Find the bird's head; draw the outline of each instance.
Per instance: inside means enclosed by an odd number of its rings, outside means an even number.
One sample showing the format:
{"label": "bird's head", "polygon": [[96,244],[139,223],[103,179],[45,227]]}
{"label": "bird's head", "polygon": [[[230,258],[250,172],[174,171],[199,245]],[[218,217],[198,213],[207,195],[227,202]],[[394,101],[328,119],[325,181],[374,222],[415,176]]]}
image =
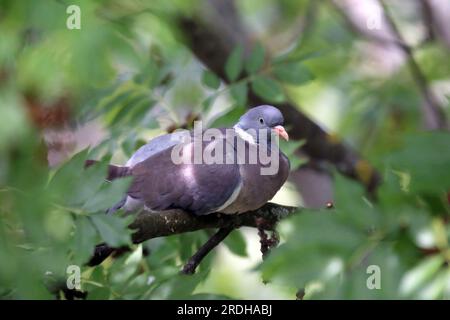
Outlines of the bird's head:
{"label": "bird's head", "polygon": [[275,107],[268,105],[261,105],[251,109],[241,116],[238,122],[234,127],[239,130],[239,129],[250,135],[256,143],[259,143],[259,137],[264,136],[260,133],[267,133],[267,139],[270,139],[272,133],[279,136],[287,141],[289,138],[288,134],[283,126],[284,120],[282,113]]}

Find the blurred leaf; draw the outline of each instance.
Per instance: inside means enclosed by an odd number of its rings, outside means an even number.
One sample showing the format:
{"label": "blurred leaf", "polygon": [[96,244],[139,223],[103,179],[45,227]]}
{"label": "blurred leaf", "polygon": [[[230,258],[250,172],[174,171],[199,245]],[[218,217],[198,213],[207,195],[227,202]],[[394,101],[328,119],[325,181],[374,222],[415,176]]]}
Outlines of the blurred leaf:
{"label": "blurred leaf", "polygon": [[300,46],[300,51],[296,50],[281,55],[273,58],[272,61],[275,64],[288,63],[293,62],[298,63],[312,59],[314,59],[320,57],[325,54],[328,49],[316,50],[306,52],[305,53]]}
{"label": "blurred leaf", "polygon": [[334,205],[338,212],[340,217],[347,225],[351,225],[362,231],[373,230],[379,227],[379,216],[373,207],[365,197],[365,191],[362,185],[355,181],[345,177],[340,174],[335,174],[334,190],[335,192],[335,201]]}
{"label": "blurred leaf", "polygon": [[[332,212],[332,210],[325,210],[321,212],[305,211],[289,220],[292,222],[295,233],[290,234],[286,240],[286,242],[273,251],[261,265],[264,279],[280,281],[284,284],[289,284],[300,287],[304,287],[308,283],[315,280],[326,279],[335,275],[335,273],[342,272],[344,265],[344,260],[349,258],[355,250],[364,240],[364,233],[342,222],[338,214]],[[321,229],[321,233],[316,231]]]}
{"label": "blurred leaf", "polygon": [[118,107],[117,110],[112,117],[109,123],[110,126],[113,126],[121,122],[132,114],[134,108],[136,108],[139,106],[144,105],[148,106],[150,103],[149,99],[147,94],[138,94],[128,98],[130,99],[123,104],[123,105]]}
{"label": "blurred leaf", "polygon": [[438,273],[434,278],[434,279],[424,286],[422,290],[417,294],[417,299],[424,299],[428,300],[433,299],[448,299],[448,295],[447,297],[446,294],[450,288],[450,281],[449,277],[450,273],[447,268],[447,270],[443,270]]}
{"label": "blurred leaf", "polygon": [[147,85],[149,89],[157,86],[168,74],[168,70],[162,67],[163,66],[158,66],[157,62],[154,61],[154,59],[149,59],[143,67],[141,72],[135,75],[134,79],[135,83]]}
{"label": "blurred leaf", "polygon": [[206,86],[212,89],[216,90],[219,88],[220,84],[220,79],[212,72],[208,70],[205,70],[202,75],[202,83]]}
{"label": "blurred leaf", "polygon": [[93,253],[96,243],[97,235],[97,231],[88,218],[83,216],[79,216],[76,220],[75,225],[75,234],[72,243],[72,249],[75,256],[75,262],[80,265],[86,263]]}
{"label": "blurred leaf", "polygon": [[290,165],[291,169],[290,170],[291,172],[296,170],[300,168],[302,166],[308,163],[308,159],[297,155],[292,155],[290,159]]}
{"label": "blurred leaf", "polygon": [[125,178],[116,179],[110,182],[104,182],[102,188],[99,189],[98,192],[92,193],[90,197],[87,201],[83,206],[83,209],[89,212],[105,211],[123,198],[131,182],[132,178],[130,177],[123,177]]}
{"label": "blurred leaf", "polygon": [[203,110],[210,110],[211,108],[214,104],[215,100],[217,97],[218,96],[214,94],[208,97],[204,100],[203,99],[202,106]]}
{"label": "blurred leaf", "polygon": [[152,118],[148,121],[144,122],[146,114],[154,107],[157,101],[153,100],[143,99],[140,103],[134,106],[132,110],[129,111],[130,114],[127,118],[127,124],[131,127],[136,126],[138,123],[148,128],[154,128],[158,127],[158,123],[157,123],[156,119]]}
{"label": "blurred leaf", "polygon": [[180,256],[183,261],[187,260],[197,251],[199,247],[205,243],[208,239],[207,233],[204,231],[200,231],[193,234],[182,234],[175,236],[179,239]]}
{"label": "blurred leaf", "polygon": [[410,296],[416,292],[419,288],[429,282],[432,277],[442,268],[444,261],[443,257],[439,255],[436,255],[425,259],[418,265],[404,275],[399,288],[400,292],[403,296]]}
{"label": "blurred leaf", "polygon": [[231,95],[235,102],[237,106],[242,107],[246,107],[248,94],[247,83],[243,82],[242,82],[230,85],[230,91]]}
{"label": "blurred leaf", "polygon": [[84,150],[75,155],[58,169],[51,180],[49,187],[53,195],[57,196],[59,201],[68,206],[74,206],[81,205],[85,202],[90,199],[92,195],[99,189],[104,182],[106,175],[106,168],[107,164],[104,161],[84,169],[84,163],[87,158],[88,150]]}
{"label": "blurred leaf", "polygon": [[264,63],[265,53],[264,47],[259,43],[257,43],[253,48],[251,53],[249,57],[246,59],[245,64],[245,70],[246,70],[248,74],[252,74],[256,72],[262,67]]}
{"label": "blurred leaf", "polygon": [[108,215],[101,213],[99,214],[95,214],[90,216],[93,222],[100,234],[103,240],[108,244],[113,247],[118,247],[131,244],[131,238],[130,240],[131,230],[127,229],[131,221],[131,217],[123,218],[116,215]]}
{"label": "blurred leaf", "polygon": [[[404,271],[401,261],[393,248],[388,244],[382,243],[375,247],[371,247],[368,251],[364,252],[366,255],[354,265],[343,273],[335,273],[335,276],[328,278],[324,284],[323,291],[314,292],[307,298],[312,299],[347,299],[351,300],[368,299],[374,300],[393,299],[399,299],[398,288],[400,277]],[[379,287],[369,287],[377,283],[372,277],[377,275],[380,276]]]}
{"label": "blurred leaf", "polygon": [[152,298],[157,299],[191,299],[192,292],[193,292],[199,283],[203,281],[205,277],[205,273],[198,272],[193,275],[183,275],[177,274],[172,277],[168,280],[163,282],[154,294]]}
{"label": "blurred leaf", "polygon": [[314,76],[306,66],[300,63],[287,63],[283,64],[274,65],[273,72],[278,79],[289,84],[300,85],[307,83],[314,79]]}
{"label": "blurred leaf", "polygon": [[283,152],[288,158],[290,162],[291,171],[295,171],[296,170],[302,165],[308,162],[308,159],[300,156],[299,154],[296,154],[296,151],[302,146],[306,143],[306,140],[290,141],[289,142],[282,140],[280,140],[280,148]]}
{"label": "blurred leaf", "polygon": [[306,143],[306,140],[302,139],[303,140],[293,140],[287,141],[280,139],[279,144],[280,142],[280,149],[287,155],[292,155],[301,147]]}
{"label": "blurred leaf", "polygon": [[228,79],[228,80],[232,82],[236,80],[239,76],[242,70],[243,61],[242,60],[243,51],[242,46],[237,46],[232,52],[228,58],[225,64],[225,72]]}
{"label": "blurred leaf", "polygon": [[448,78],[448,76],[450,73],[450,67],[444,62],[447,58],[447,54],[446,50],[442,47],[442,43],[438,41],[434,42],[430,42],[427,46],[425,46],[417,52],[417,61],[421,68],[424,73],[425,77],[431,81]]}
{"label": "blurred leaf", "polygon": [[228,235],[224,242],[224,243],[228,248],[232,252],[237,255],[242,257],[246,257],[247,255],[247,251],[246,242],[240,230],[235,230],[229,235]]}
{"label": "blurred leaf", "polygon": [[121,147],[123,151],[127,158],[130,158],[134,152],[138,149],[136,146],[136,137],[135,133],[132,133],[122,142]]}
{"label": "blurred leaf", "polygon": [[142,246],[140,243],[136,248],[128,257],[125,261],[125,265],[130,265],[137,266],[140,262],[143,256],[143,253]]}
{"label": "blurred leaf", "polygon": [[210,294],[200,293],[198,294],[194,294],[191,296],[192,300],[229,300],[233,298],[224,295]]}
{"label": "blurred leaf", "polygon": [[88,292],[87,299],[90,300],[105,300],[110,298],[111,294],[111,290],[108,284],[108,280],[106,277],[102,266],[96,266],[92,272],[89,278],[89,282],[82,282],[83,290],[86,290]]}
{"label": "blurred leaf", "polygon": [[0,152],[4,152],[5,148],[14,140],[11,139],[17,139],[23,136],[27,130],[28,125],[25,108],[19,104],[18,97],[15,97],[12,93],[7,90],[0,89],[0,105],[9,107],[1,107],[2,116],[0,119]]}
{"label": "blurred leaf", "polygon": [[246,109],[245,107],[234,107],[229,110],[228,110],[221,116],[220,116],[216,119],[214,121],[211,125],[211,127],[215,128],[219,128],[223,127],[224,128],[231,127],[235,124],[236,124],[242,114],[245,113]]}
{"label": "blurred leaf", "polygon": [[402,172],[407,172],[412,176],[409,185],[411,192],[442,192],[450,189],[450,133],[444,132],[426,132],[407,136],[401,149],[388,157],[389,164],[396,170]]}
{"label": "blurred leaf", "polygon": [[266,76],[256,76],[252,82],[252,88],[255,93],[261,98],[266,100],[270,102],[279,103],[284,102],[285,98],[283,91],[280,85],[273,79]]}
{"label": "blurred leaf", "polygon": [[134,92],[133,90],[127,87],[126,89],[120,88],[118,90],[119,92],[111,96],[108,96],[98,104],[98,108],[100,108],[106,112],[108,112],[116,106],[118,105],[122,105]]}

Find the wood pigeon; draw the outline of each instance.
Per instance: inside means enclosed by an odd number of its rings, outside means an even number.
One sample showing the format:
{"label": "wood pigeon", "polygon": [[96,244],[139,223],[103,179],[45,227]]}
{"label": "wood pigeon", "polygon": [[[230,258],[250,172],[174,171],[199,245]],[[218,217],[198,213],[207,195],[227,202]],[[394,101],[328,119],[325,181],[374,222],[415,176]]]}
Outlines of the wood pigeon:
{"label": "wood pigeon", "polygon": [[[242,116],[233,128],[223,129],[208,129],[195,134],[195,129],[186,135],[186,132],[176,132],[157,137],[136,151],[123,167],[110,166],[109,176],[111,180],[119,176],[134,176],[125,198],[107,211],[111,213],[121,208],[127,211],[134,211],[142,208],[152,211],[161,211],[173,209],[180,209],[198,215],[204,215],[215,212],[227,214],[235,214],[258,209],[273,197],[287,179],[290,169],[289,160],[278,148],[275,137],[279,136],[288,141],[288,135],[283,126],[284,119],[280,111],[273,106],[263,105],[251,109]],[[195,159],[198,154],[201,159]]]}

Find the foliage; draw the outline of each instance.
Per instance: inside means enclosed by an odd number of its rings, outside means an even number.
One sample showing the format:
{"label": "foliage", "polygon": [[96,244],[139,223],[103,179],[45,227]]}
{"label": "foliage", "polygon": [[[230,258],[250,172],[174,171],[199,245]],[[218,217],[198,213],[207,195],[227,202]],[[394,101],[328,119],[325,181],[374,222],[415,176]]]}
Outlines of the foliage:
{"label": "foliage", "polygon": [[[183,42],[183,30],[175,21],[178,16],[196,16],[200,11],[197,1],[71,1],[82,8],[82,30],[70,30],[65,27],[67,2],[63,1],[4,1],[0,5],[0,297],[15,299],[46,299],[61,297],[60,285],[65,283],[67,266],[78,265],[82,272],[81,289],[88,292],[87,299],[238,298],[259,297],[257,288],[244,297],[232,261],[224,268],[231,270],[218,286],[210,285],[220,276],[216,253],[209,254],[193,277],[178,274],[182,265],[210,235],[209,230],[154,239],[138,245],[131,243],[130,216],[106,216],[104,211],[120,200],[131,180],[104,181],[107,162],[123,163],[146,140],[171,128],[189,127],[199,117],[209,126],[231,126],[247,108],[249,90],[268,103],[294,102],[319,122],[342,136],[383,174],[383,182],[374,196],[368,195],[359,183],[334,173],[335,209],[305,210],[280,224],[282,243],[251,273],[275,292],[271,297],[293,297],[298,288],[306,288],[306,298],[322,299],[401,298],[440,299],[450,297],[449,241],[450,135],[444,132],[420,133],[421,95],[407,71],[402,69],[388,77],[376,77],[364,72],[364,54],[357,50],[357,39],[331,5],[323,5],[317,13],[315,26],[308,35],[275,50],[269,45],[281,32],[292,28],[298,16],[306,14],[309,1],[238,1],[238,9],[258,31],[263,20],[266,24],[249,53],[242,47],[235,47],[224,66],[225,79],[205,68]],[[69,130],[90,121],[100,123],[106,132],[97,146],[77,145],[65,162],[51,168],[46,164],[46,149],[54,148],[43,137],[58,129]],[[441,45],[430,44],[419,51],[417,60],[429,80],[449,79],[450,73],[446,60],[448,53]],[[129,245],[132,250],[92,268],[85,265],[96,245],[103,242],[116,247]],[[245,232],[236,229],[222,244],[234,255],[246,260],[259,248],[249,243]],[[280,147],[290,156],[293,171],[308,161],[295,152],[305,141],[294,141]],[[367,268],[372,265],[380,266],[381,290],[370,290],[367,286]],[[68,119],[47,126],[49,118],[41,115],[56,109],[69,111]],[[101,159],[101,164],[84,170],[84,159]],[[267,6],[279,13],[267,19]],[[225,289],[231,283],[238,287],[235,291]]]}
{"label": "foliage", "polygon": [[[388,299],[418,298],[423,299],[449,298],[450,291],[448,265],[448,242],[449,232],[446,222],[449,211],[446,192],[450,186],[450,181],[446,176],[450,159],[449,148],[440,149],[444,141],[447,146],[450,141],[450,133],[430,133],[430,134],[410,136],[400,150],[387,158],[385,180],[384,184],[380,187],[376,201],[366,198],[360,185],[339,175],[335,179],[335,209],[325,209],[321,211],[305,211],[284,223],[292,225],[284,243],[260,266],[265,279],[299,287],[306,287],[307,298]],[[369,267],[373,265],[379,266],[381,271],[381,290],[368,290],[366,280],[371,273]],[[410,155],[411,150],[417,150],[417,143],[422,144],[424,151],[439,150],[443,152],[426,153],[424,157]],[[445,163],[446,169],[439,170],[439,163]],[[428,181],[435,181],[431,188]],[[404,171],[397,171],[392,168],[398,168]],[[406,183],[404,175],[408,176]]]}

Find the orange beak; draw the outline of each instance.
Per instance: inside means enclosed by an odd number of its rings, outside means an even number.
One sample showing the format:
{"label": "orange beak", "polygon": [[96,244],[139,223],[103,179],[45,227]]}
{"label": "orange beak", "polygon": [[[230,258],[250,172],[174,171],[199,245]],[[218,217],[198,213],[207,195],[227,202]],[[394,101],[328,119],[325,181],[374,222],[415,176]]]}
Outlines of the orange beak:
{"label": "orange beak", "polygon": [[283,126],[279,125],[273,128],[274,132],[288,142],[289,138],[288,134]]}

